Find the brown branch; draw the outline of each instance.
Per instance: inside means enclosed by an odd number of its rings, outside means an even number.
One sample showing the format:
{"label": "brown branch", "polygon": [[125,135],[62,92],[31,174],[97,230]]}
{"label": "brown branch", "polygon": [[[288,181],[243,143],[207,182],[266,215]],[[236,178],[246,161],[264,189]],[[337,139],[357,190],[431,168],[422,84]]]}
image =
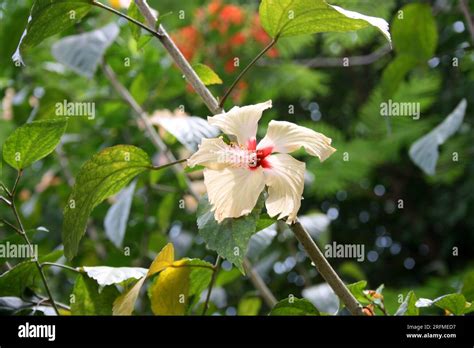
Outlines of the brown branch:
{"label": "brown branch", "polygon": [[468,4],[466,0],[460,0],[459,4],[462,12],[466,20],[467,25],[470,33],[472,42],[474,43],[474,19],[470,12]]}
{"label": "brown branch", "polygon": [[253,267],[249,260],[245,257],[243,264],[246,274],[254,286],[259,292],[260,295],[268,307],[272,308],[276,305],[277,301],[275,297],[258,273]]}
{"label": "brown branch", "polygon": [[363,315],[362,307],[342,281],[338,275],[331,266],[309,234],[298,221],[290,226],[290,227],[298,240],[303,246],[312,261],[321,275],[326,281],[352,314],[355,315]]}

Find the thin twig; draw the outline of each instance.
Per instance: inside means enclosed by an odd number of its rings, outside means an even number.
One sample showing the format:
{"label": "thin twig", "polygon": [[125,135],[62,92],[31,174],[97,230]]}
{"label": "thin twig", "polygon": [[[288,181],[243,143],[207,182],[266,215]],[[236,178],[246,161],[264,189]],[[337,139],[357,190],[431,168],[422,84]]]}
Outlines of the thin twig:
{"label": "thin twig", "polygon": [[1,222],[6,225],[13,229],[13,230],[19,234],[22,234],[22,231],[19,229],[13,224],[2,218],[1,220],[0,218],[0,222]]}
{"label": "thin twig", "polygon": [[474,45],[474,21],[473,17],[470,12],[469,7],[466,0],[460,0],[460,7],[466,20],[467,25],[470,33],[471,35],[471,39]]}
{"label": "thin twig", "polygon": [[187,161],[187,159],[179,159],[181,160],[176,160],[173,162],[168,163],[160,166],[154,166],[150,167],[150,169],[155,170],[161,170],[171,166],[173,166],[177,164],[183,163]]}
{"label": "thin twig", "polygon": [[278,39],[278,37],[276,37],[252,60],[240,73],[225,93],[220,101],[219,105],[221,108],[224,104],[226,100],[233,90],[238,83],[252,66],[255,65],[258,60],[270,49],[275,45]]}
{"label": "thin twig", "polygon": [[276,305],[277,301],[275,297],[263,280],[247,258],[245,258],[243,264],[246,274],[251,282],[258,291],[260,295],[268,307],[272,308]]}
{"label": "thin twig", "polygon": [[290,227],[296,237],[303,246],[312,261],[321,275],[322,276],[345,305],[352,315],[363,315],[362,307],[343,282],[326,259],[316,244],[308,233],[298,221],[293,224]]}
{"label": "thin twig", "polygon": [[203,310],[202,315],[205,316],[209,306],[209,303],[214,285],[217,278],[218,273],[220,269],[220,265],[221,259],[220,255],[218,255],[215,262],[213,270],[213,273],[209,285],[205,301],[203,305]]}
{"label": "thin twig", "polygon": [[80,273],[81,273],[78,269],[62,264],[55,263],[51,262],[44,262],[42,263],[41,264],[42,269],[43,268],[47,266],[62,268],[73,272]]}
{"label": "thin twig", "polygon": [[11,206],[11,202],[6,198],[2,196],[0,196],[0,201],[4,202],[7,206]]}
{"label": "thin twig", "polygon": [[[16,230],[23,238],[28,245],[31,251],[33,247],[24,228],[20,217],[17,210],[15,203],[15,193],[19,182],[22,176],[22,170],[19,170],[14,186],[11,192],[11,209],[20,228]],[[33,260],[37,268],[40,275],[47,294],[54,309],[57,315],[60,315],[58,308],[55,302],[50,289],[45,275],[43,271],[37,255],[34,255]]]}

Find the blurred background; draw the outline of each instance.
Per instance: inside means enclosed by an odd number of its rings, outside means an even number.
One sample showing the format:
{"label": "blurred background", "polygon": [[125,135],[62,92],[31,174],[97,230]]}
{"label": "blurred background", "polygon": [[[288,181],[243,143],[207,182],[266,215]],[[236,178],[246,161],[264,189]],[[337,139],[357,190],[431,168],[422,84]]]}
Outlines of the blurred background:
{"label": "blurred background", "polygon": [[[372,28],[344,34],[332,33],[281,39],[238,84],[225,106],[252,104],[272,99],[274,107],[263,115],[259,132],[263,137],[267,123],[273,119],[290,121],[317,130],[332,138],[337,153],[323,163],[300,152],[295,156],[307,162],[308,172],[300,217],[321,247],[332,242],[364,245],[365,260],[329,259],[346,283],[368,280],[368,288],[375,289],[383,283],[386,308],[392,313],[398,308],[400,296],[413,289],[418,297],[431,298],[458,291],[465,277],[474,277],[474,144],[473,139],[474,67],[473,36],[457,0],[409,1],[333,0],[327,2],[369,15],[385,18],[397,28],[392,52],[383,36]],[[166,161],[136,124],[131,109],[114,90],[100,68],[90,78],[79,75],[56,60],[50,48],[62,37],[88,32],[114,22],[120,25],[120,33],[103,57],[148,115],[182,117],[183,126],[157,126],[157,130],[178,158],[189,156],[193,146],[183,146],[179,139],[187,138],[193,145],[199,124],[192,124],[188,116],[207,117],[209,112],[156,39],[144,37],[136,41],[128,24],[107,12],[95,8],[77,25],[58,36],[52,37],[30,51],[23,67],[16,67],[11,59],[26,24],[33,0],[7,0],[0,3],[0,143],[16,128],[29,120],[53,117],[56,103],[64,101],[95,102],[96,119],[78,118],[71,121],[59,150],[27,171],[19,192],[21,211],[27,229],[35,230],[33,240],[40,245],[40,253],[46,253],[61,245],[62,212],[70,191],[70,184],[82,164],[101,149],[118,144],[131,144],[145,149],[158,165]],[[146,266],[168,241],[174,242],[179,257],[197,257],[213,262],[216,256],[197,234],[195,209],[198,204],[171,170],[142,175],[137,182],[123,241],[114,243],[105,231],[104,219],[114,199],[100,205],[94,210],[91,223],[73,265]],[[214,95],[221,96],[238,74],[271,40],[259,24],[258,1],[148,1],[160,13],[161,21],[190,62],[209,65],[224,82],[210,87]],[[321,310],[335,313],[338,304],[292,235],[283,224],[261,231],[251,241],[247,255],[278,300],[290,294],[311,299]],[[258,297],[250,282],[228,263],[224,261],[212,299],[213,314],[265,314],[269,309]],[[467,111],[460,129],[441,146],[435,174],[427,175],[409,156],[410,146],[445,120],[464,97],[467,101]],[[421,117],[381,117],[380,104],[387,100],[420,103]],[[66,303],[75,279],[60,270],[52,280],[54,294]],[[205,193],[200,171],[190,173],[196,191]],[[13,183],[15,172],[4,166],[2,175],[7,183]],[[110,6],[126,11],[126,1],[109,1]],[[411,19],[395,25],[400,10]],[[415,63],[405,64],[401,57],[418,56]],[[7,238],[11,232],[0,226],[0,237]],[[137,313],[148,313],[148,305],[141,303]],[[124,255],[124,247],[129,247],[131,256]],[[349,57],[349,66],[344,66],[344,57]],[[469,10],[474,13],[472,1]]]}

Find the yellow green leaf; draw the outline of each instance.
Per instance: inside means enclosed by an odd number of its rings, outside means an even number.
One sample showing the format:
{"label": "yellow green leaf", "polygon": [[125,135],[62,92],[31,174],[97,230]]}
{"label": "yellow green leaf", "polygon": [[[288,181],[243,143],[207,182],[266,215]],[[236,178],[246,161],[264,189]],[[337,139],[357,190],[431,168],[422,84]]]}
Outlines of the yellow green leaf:
{"label": "yellow green leaf", "polygon": [[140,290],[144,283],[147,277],[144,277],[137,281],[137,282],[131,289],[120,296],[114,301],[113,308],[113,315],[131,315],[134,309],[135,303],[139,294]]}
{"label": "yellow green leaf", "polygon": [[147,277],[149,277],[163,270],[172,264],[173,264],[174,260],[174,248],[172,243],[168,243],[161,251],[157,256],[151,265],[148,272]]}

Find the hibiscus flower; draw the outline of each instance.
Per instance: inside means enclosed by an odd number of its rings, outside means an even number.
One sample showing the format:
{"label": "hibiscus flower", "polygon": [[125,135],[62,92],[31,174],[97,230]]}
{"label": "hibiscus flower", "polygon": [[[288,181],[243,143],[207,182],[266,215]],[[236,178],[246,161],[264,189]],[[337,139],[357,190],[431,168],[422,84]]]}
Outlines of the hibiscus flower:
{"label": "hibiscus flower", "polygon": [[188,159],[188,165],[192,167],[198,165],[204,166],[204,181],[216,220],[220,223],[226,218],[235,218],[249,214],[253,209],[262,191],[268,186],[268,195],[265,203],[268,215],[280,219],[286,218],[289,225],[295,221],[300,207],[304,186],[305,163],[297,160],[288,154],[303,147],[309,155],[317,156],[322,162],[336,151],[331,145],[331,139],[322,134],[307,128],[289,122],[272,120],[269,124],[266,136],[257,144],[256,138],[258,123],[264,110],[272,107],[272,101],[259,104],[233,108],[229,111],[208,118],[209,123],[220,128],[232,141],[228,144],[221,138],[203,139],[198,151]]}

